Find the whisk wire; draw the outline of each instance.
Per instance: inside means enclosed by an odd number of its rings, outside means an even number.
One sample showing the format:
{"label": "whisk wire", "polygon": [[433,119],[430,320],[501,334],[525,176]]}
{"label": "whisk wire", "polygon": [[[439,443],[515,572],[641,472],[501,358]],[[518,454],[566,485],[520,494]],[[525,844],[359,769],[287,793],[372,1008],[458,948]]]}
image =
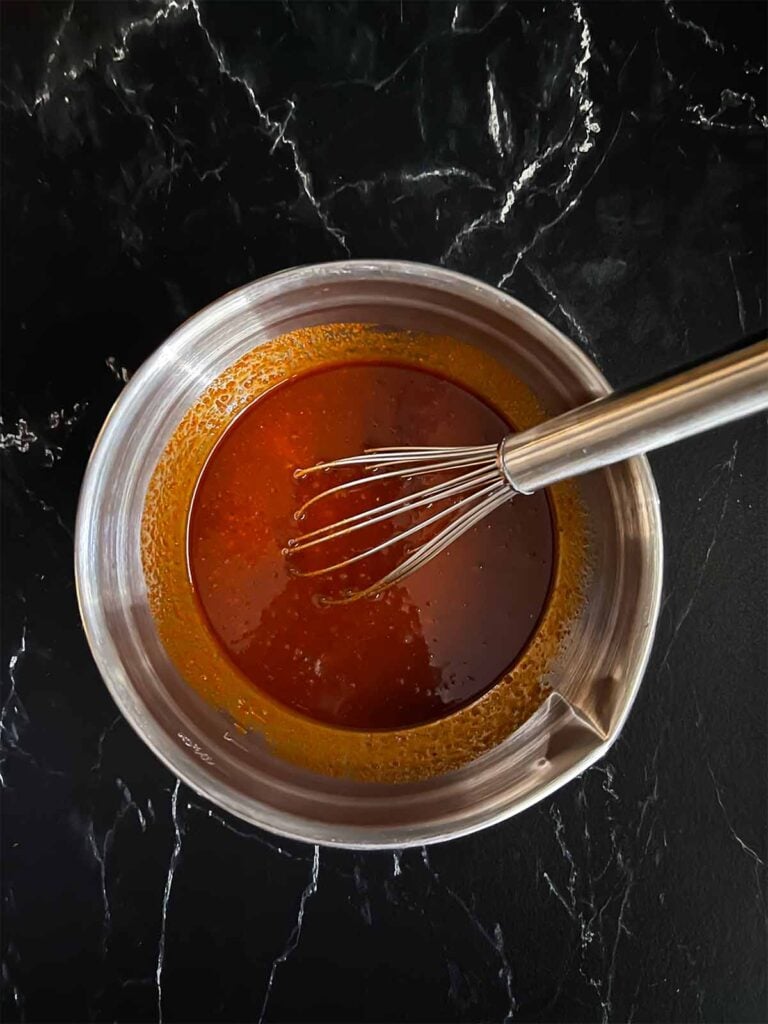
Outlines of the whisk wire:
{"label": "whisk wire", "polygon": [[453,481],[441,483],[409,495],[402,496],[372,510],[368,509],[361,512],[303,534],[300,539],[288,542],[288,551],[297,553],[322,543],[398,516],[452,497],[498,478],[497,471],[480,468],[463,475]]}
{"label": "whisk wire", "polygon": [[404,464],[423,461],[427,457],[434,461],[429,464],[434,471],[437,467],[435,461],[448,465],[458,459],[462,460],[472,458],[477,462],[483,462],[497,451],[498,445],[484,445],[482,446],[467,446],[455,448],[423,447],[399,447],[369,448],[359,455],[344,457],[339,459],[321,463],[296,471],[295,476],[299,479],[319,471],[356,466],[377,466],[385,462],[400,462]]}
{"label": "whisk wire", "polygon": [[376,595],[391,586],[405,579],[443,551],[478,522],[509,500],[513,492],[503,483],[497,483],[486,491],[484,500],[470,508],[409,556],[393,570],[367,588],[338,597],[324,599],[326,604],[344,604],[362,598]]}
{"label": "whisk wire", "polygon": [[456,470],[487,464],[488,456],[473,455],[446,460],[438,464],[433,463],[425,464],[421,458],[415,466],[406,466],[385,472],[374,472],[375,468],[381,464],[368,458],[366,462],[352,463],[342,459],[335,462],[323,463],[295,473],[296,478],[300,479],[309,474],[321,470],[331,470],[357,464],[374,471],[365,476],[336,485],[314,496],[302,505],[295,514],[295,519],[300,520],[312,506],[331,495],[348,491],[367,484],[389,479],[406,478]]}
{"label": "whisk wire", "polygon": [[[509,494],[507,486],[496,480],[480,490],[439,511],[433,515],[411,527],[362,552],[331,565],[319,569],[298,571],[297,575],[307,577],[313,577],[330,573],[350,566],[404,541],[418,533],[470,503],[475,506],[492,493],[498,492],[500,487]],[[371,587],[367,589],[361,593],[372,593]],[[456,523],[464,517],[460,516]],[[378,583],[373,585],[378,588]]]}

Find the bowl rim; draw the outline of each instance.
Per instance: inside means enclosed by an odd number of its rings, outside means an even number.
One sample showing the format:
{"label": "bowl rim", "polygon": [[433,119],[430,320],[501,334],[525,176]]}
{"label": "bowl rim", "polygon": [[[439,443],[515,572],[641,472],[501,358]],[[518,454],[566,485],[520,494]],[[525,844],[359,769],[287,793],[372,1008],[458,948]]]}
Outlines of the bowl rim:
{"label": "bowl rim", "polygon": [[96,498],[102,467],[109,461],[111,436],[118,428],[118,421],[141,391],[144,378],[151,375],[159,364],[172,360],[175,350],[184,346],[188,335],[200,322],[224,314],[235,301],[253,305],[282,284],[320,283],[323,279],[368,273],[379,280],[413,280],[454,289],[519,322],[520,314],[557,340],[559,352],[576,370],[581,380],[598,394],[609,394],[614,390],[591,358],[550,322],[521,301],[498,288],[460,272],[422,262],[384,259],[353,259],[300,265],[276,271],[226,292],[187,318],[153,351],[130,378],[108,412],[94,442],[82,482],[77,507],[74,540],[75,591],[82,624],[93,660],[118,709],[136,734],[173,775],[200,796],[237,817],[278,836],[300,842],[358,850],[392,849],[427,845],[465,836],[492,826],[510,818],[557,791],[601,759],[619,736],[636,698],[651,655],[660,613],[663,576],[664,541],[658,492],[647,456],[641,455],[631,459],[647,498],[652,526],[648,555],[650,582],[648,625],[642,645],[626,678],[627,699],[610,737],[587,753],[569,769],[486,817],[411,841],[335,839],[319,829],[298,826],[308,820],[285,810],[277,813],[270,805],[250,797],[246,806],[232,799],[227,784],[213,780],[183,747],[173,746],[174,757],[157,746],[126,693],[96,638],[92,612],[84,598],[83,581],[89,569],[86,558],[91,518],[88,513]]}

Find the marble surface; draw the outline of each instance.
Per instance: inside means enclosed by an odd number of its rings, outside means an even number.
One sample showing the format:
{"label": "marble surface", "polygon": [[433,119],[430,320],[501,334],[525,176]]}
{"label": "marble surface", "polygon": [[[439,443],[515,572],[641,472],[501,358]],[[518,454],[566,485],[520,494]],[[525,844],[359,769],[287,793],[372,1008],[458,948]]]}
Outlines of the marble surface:
{"label": "marble surface", "polygon": [[539,806],[490,831],[430,850],[357,854],[277,841],[203,803],[166,771],[117,714],[92,662],[78,619],[72,575],[72,536],[79,482],[100,423],[131,374],[181,320],[227,290],[280,267],[347,257],[406,257],[468,271],[531,304],[589,352],[616,386],[633,383],[757,337],[766,322],[766,8],[752,3],[216,3],[4,3],[2,88],[4,209],[2,454],[4,470],[2,998],[4,1019],[39,1021],[757,1021],[766,1019],[767,645],[765,422],[754,418],[653,456],[666,530],[666,587],[660,627],[646,682],[621,738],[604,762]]}

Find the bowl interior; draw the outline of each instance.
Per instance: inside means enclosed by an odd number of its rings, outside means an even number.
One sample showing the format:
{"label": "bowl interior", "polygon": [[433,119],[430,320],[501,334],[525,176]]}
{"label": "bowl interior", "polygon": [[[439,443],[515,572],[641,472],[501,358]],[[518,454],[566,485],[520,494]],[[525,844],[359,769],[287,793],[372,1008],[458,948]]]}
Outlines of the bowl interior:
{"label": "bowl interior", "polygon": [[646,459],[636,459],[583,478],[579,485],[589,516],[591,574],[584,606],[550,672],[551,696],[528,722],[492,751],[461,769],[425,782],[389,786],[327,778],[289,765],[271,755],[257,734],[243,735],[182,680],[160,643],[149,610],[140,552],[140,527],[145,495],[152,472],[181,418],[219,374],[248,350],[287,332],[321,323],[359,322],[452,335],[490,353],[524,379],[551,416],[607,392],[608,385],[591,362],[543,319],[502,293],[457,274],[416,264],[351,262],[290,270],[253,283],[225,296],[180,327],[134,376],[109,416],[92,454],[81,494],[76,537],[76,576],[82,616],[94,657],[120,709],[149,746],[187,784],[228,811],[275,832],[307,841],[358,847],[412,846],[464,834],[510,816],[563,784],[598,758],[616,737],[635,696],[647,660],[658,613],[661,579],[661,531],[656,491]]}

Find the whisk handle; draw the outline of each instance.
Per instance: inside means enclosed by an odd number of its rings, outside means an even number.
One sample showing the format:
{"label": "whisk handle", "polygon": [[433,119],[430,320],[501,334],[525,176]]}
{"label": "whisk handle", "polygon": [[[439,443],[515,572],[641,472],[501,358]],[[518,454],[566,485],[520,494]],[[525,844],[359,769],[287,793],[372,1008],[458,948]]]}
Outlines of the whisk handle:
{"label": "whisk handle", "polygon": [[508,436],[500,445],[499,460],[506,478],[520,493],[531,493],[555,483],[663,446],[768,408],[768,338],[744,349],[640,389],[610,395],[587,404],[522,433]]}

